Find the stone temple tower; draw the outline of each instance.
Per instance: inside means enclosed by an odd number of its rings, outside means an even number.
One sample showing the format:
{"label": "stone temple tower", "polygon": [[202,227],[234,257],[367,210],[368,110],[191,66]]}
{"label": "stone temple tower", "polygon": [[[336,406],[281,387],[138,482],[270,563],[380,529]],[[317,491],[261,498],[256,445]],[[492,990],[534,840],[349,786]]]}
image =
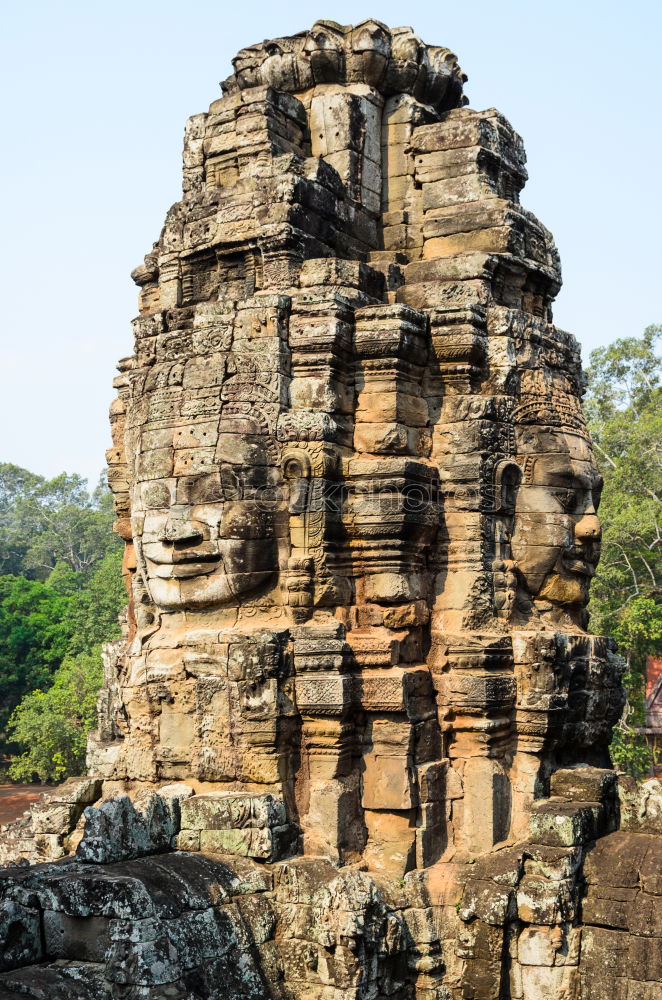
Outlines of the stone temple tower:
{"label": "stone temple tower", "polygon": [[[352,28],[321,20],[309,31],[243,49],[218,101],[186,123],[182,198],[169,210],[160,237],[132,275],[140,289],[134,353],[120,363],[108,461],[129,598],[126,639],[107,647],[98,728],[89,741],[89,777],[60,794],[63,826],[25,832],[19,854],[66,858],[32,881],[31,892],[53,893],[54,878],[75,886],[103,866],[98,919],[107,921],[107,950],[80,957],[70,923],[97,911],[50,898],[44,957],[95,964],[97,996],[148,997],[268,997],[301,1000],[602,998],[599,955],[625,948],[623,1000],[660,996],[637,990],[656,960],[633,951],[622,922],[599,911],[614,857],[654,857],[647,810],[619,833],[619,796],[607,749],[624,701],[613,643],[587,633],[588,587],[599,557],[601,482],[581,408],[582,378],[577,342],[553,325],[551,306],[562,279],[552,235],[518,200],[527,177],[522,141],[500,112],[467,109],[463,75],[451,50],[426,45],[411,31],[370,20]],[[154,866],[187,887],[176,914],[164,915],[153,891]],[[153,909],[145,914],[135,897],[120,915],[113,891],[126,878],[139,882]],[[653,908],[656,890],[638,883],[639,904]]]}

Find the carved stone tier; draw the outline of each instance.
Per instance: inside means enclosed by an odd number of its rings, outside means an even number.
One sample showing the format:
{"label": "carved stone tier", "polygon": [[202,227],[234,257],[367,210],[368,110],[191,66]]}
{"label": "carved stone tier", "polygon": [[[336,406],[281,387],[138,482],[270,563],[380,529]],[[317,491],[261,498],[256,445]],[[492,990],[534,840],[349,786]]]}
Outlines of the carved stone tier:
{"label": "carved stone tier", "polygon": [[[500,112],[464,108],[463,76],[451,51],[424,45],[409,28],[390,29],[373,20],[351,28],[321,20],[307,32],[243,49],[211,109],[190,119],[185,133],[183,197],[168,212],[161,235],[133,276],[140,289],[133,355],[120,362],[108,463],[130,601],[127,636],[107,649],[98,729],[89,742],[89,766],[99,801],[77,831],[83,801],[63,801],[71,827],[36,834],[43,857],[78,848],[85,861],[110,862],[178,847],[188,874],[194,853],[236,855],[224,879],[245,888],[212,889],[222,904],[243,892],[257,909],[237,911],[227,949],[242,940],[270,985],[227,995],[335,1000],[575,997],[581,868],[587,844],[615,827],[617,811],[607,745],[623,704],[620,661],[609,641],[586,633],[588,588],[600,553],[599,478],[581,408],[582,379],[578,343],[552,324],[551,304],[560,286],[560,264],[551,234],[518,200],[527,176],[522,142]],[[592,946],[606,951],[598,900]],[[123,832],[114,855],[104,854],[113,824]],[[183,972],[180,997],[199,996]]]}

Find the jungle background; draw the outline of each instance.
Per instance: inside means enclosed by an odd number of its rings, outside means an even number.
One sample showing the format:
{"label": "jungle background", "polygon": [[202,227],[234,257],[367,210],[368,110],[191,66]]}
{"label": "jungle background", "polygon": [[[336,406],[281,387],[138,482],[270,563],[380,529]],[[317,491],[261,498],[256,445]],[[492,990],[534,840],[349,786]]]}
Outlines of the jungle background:
{"label": "jungle background", "polygon": [[[86,735],[96,724],[96,696],[102,681],[101,644],[121,636],[117,617],[127,599],[121,576],[122,545],[112,531],[112,498],[102,478],[91,492],[82,476],[64,473],[50,480],[8,463],[0,463],[0,780],[53,783],[84,772]],[[602,557],[590,596],[591,632],[613,635],[628,666],[624,681],[629,698],[612,742],[612,762],[638,779],[647,776],[656,762],[652,750],[638,729],[645,723],[645,658],[662,654],[662,361],[658,352],[662,325],[651,325],[640,336],[619,339],[590,353],[584,402],[599,465],[605,481],[600,513],[603,526]]]}

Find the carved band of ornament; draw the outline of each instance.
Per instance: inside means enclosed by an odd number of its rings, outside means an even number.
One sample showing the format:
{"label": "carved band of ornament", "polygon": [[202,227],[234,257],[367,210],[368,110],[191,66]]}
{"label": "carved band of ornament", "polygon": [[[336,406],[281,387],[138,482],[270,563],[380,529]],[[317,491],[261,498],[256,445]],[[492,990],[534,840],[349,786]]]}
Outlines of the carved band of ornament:
{"label": "carved band of ornament", "polygon": [[[485,306],[474,303],[461,306],[434,307],[429,310],[430,324],[433,331],[439,327],[450,326],[457,327],[461,325],[467,325],[473,328],[485,329],[487,321],[488,312]],[[502,309],[506,307],[491,306],[490,311]],[[426,267],[426,262],[421,262],[420,266]]]}
{"label": "carved band of ornament", "polygon": [[345,642],[345,629],[339,622],[337,628],[335,622],[328,626],[319,626],[293,630],[294,650],[295,654],[303,653],[307,654],[346,653],[348,648]]}
{"label": "carved band of ornament", "polygon": [[463,363],[447,364],[441,364],[440,371],[441,381],[455,388],[455,392],[459,394],[468,389],[468,381],[480,374],[481,369],[475,365]]}
{"label": "carved band of ornament", "polygon": [[354,659],[357,667],[361,669],[378,669],[387,668],[393,665],[393,659],[388,651],[383,652],[363,650],[365,651],[354,650]]}
{"label": "carved band of ornament", "polygon": [[470,674],[480,674],[484,671],[496,674],[504,672],[512,672],[514,665],[512,655],[494,656],[474,656],[451,655],[436,659],[432,667],[432,673],[460,671]]}
{"label": "carved band of ornament", "polygon": [[360,307],[355,310],[357,329],[366,330],[376,330],[380,328],[387,330],[408,329],[414,332],[423,333],[427,327],[428,317],[426,312],[414,308],[403,303],[379,303],[379,304]]}
{"label": "carved band of ornament", "polygon": [[334,441],[340,429],[337,420],[329,414],[309,411],[287,411],[279,415],[277,427],[277,437],[280,442],[299,441]]}
{"label": "carved band of ornament", "polygon": [[331,21],[317,21],[309,31],[294,36],[276,39],[241,50],[233,61],[234,75],[224,82],[223,91],[228,94],[258,86],[269,86],[280,92],[279,105],[284,113],[297,119],[296,109],[283,100],[283,93],[296,93],[320,84],[363,84],[376,89],[384,96],[409,93],[440,111],[462,106],[467,101],[462,95],[462,86],[466,79],[457,62],[457,57],[447,48],[426,45],[408,28],[390,29],[379,21],[368,20],[357,26],[343,26]]}
{"label": "carved band of ornament", "polygon": [[478,364],[482,361],[484,354],[484,349],[482,343],[453,345],[437,341],[433,341],[433,351],[434,355],[439,362],[448,362],[463,361],[467,364]]}
{"label": "carved band of ornament", "polygon": [[245,604],[238,607],[238,616],[239,620],[246,618],[251,619],[257,616],[267,616],[271,619],[275,619],[287,616],[286,608],[276,605],[257,605]]}
{"label": "carved band of ornament", "polygon": [[514,662],[512,648],[508,637],[501,648],[491,649],[480,649],[473,646],[463,647],[451,647],[433,642],[432,658],[433,672],[450,670],[499,672],[504,671],[512,671]]}
{"label": "carved band of ornament", "polygon": [[[333,645],[320,643],[320,648],[316,648],[317,644],[313,640],[305,644],[295,640],[294,649],[294,661],[297,674],[304,673],[310,670],[316,673],[327,673],[332,670],[344,673],[348,663],[346,646],[342,641],[338,641]],[[311,648],[297,648],[302,645]]]}
{"label": "carved band of ornament", "polygon": [[514,425],[537,427],[543,429],[552,427],[580,433],[586,440],[590,440],[589,434],[586,423],[582,416],[574,413],[569,410],[561,410],[543,405],[538,402],[515,410],[513,417]]}
{"label": "carved band of ornament", "polygon": [[364,676],[360,678],[352,678],[354,682],[354,703],[363,709],[373,712],[404,712],[406,708],[405,701],[405,694],[401,678],[397,677],[392,678],[372,678]]}
{"label": "carved band of ornament", "polygon": [[242,401],[260,403],[279,402],[281,395],[280,375],[256,374],[254,378],[250,378],[247,374],[232,376],[224,385],[222,391],[222,400],[233,401]]}
{"label": "carved band of ornament", "polygon": [[[272,413],[268,412],[276,409],[272,407],[257,408],[250,401],[234,400],[228,400],[221,403],[220,430],[229,430],[226,425],[233,421],[233,427],[237,425],[240,433],[258,434],[267,436],[271,436],[271,427]],[[242,425],[235,423],[237,421],[243,421]]]}
{"label": "carved band of ornament", "polygon": [[296,676],[295,681],[296,702],[298,710],[303,714],[316,715],[341,715],[352,707],[373,711],[398,712],[405,712],[407,696],[403,676],[386,677],[354,676],[343,674],[312,676]]}
{"label": "carved band of ornament", "polygon": [[350,678],[346,675],[337,675],[333,676],[309,677],[296,677],[295,682],[296,702],[299,712],[324,715],[340,715],[349,707],[351,699]]}

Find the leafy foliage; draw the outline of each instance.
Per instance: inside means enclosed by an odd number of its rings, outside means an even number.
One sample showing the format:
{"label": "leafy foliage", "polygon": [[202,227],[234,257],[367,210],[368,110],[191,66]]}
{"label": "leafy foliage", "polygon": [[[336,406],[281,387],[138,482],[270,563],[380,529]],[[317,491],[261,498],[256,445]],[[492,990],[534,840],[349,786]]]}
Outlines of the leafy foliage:
{"label": "leafy foliage", "polygon": [[100,483],[92,493],[88,492],[86,481],[78,475],[61,474],[49,481],[16,466],[0,463],[0,571],[44,581],[59,563],[69,566],[73,572],[84,575],[109,549],[119,547],[119,542],[111,532],[112,506],[109,491]]}
{"label": "leafy foliage", "polygon": [[624,682],[629,697],[623,718],[615,732],[612,754],[617,764],[639,778],[650,766],[650,751],[635,728],[644,724],[643,678],[646,656],[662,650],[662,362],[656,351],[662,333],[662,326],[649,326],[641,338],[625,338],[592,352],[588,372],[587,412],[597,457],[605,482],[600,513],[603,526],[602,556],[590,598],[591,623],[594,631],[614,635],[629,666]]}
{"label": "leafy foliage", "polygon": [[11,762],[9,773],[14,780],[56,782],[71,774],[79,774],[84,771],[87,734],[96,722],[96,696],[102,680],[101,652],[97,650],[66,658],[54,673],[52,686],[47,690],[36,689],[24,698],[12,716],[10,728],[14,740],[27,750]]}
{"label": "leafy foliage", "polygon": [[63,561],[58,561],[48,576],[46,580],[47,585],[58,593],[64,596],[70,597],[82,588],[84,583],[81,573],[77,572],[67,563]]}
{"label": "leafy foliage", "polygon": [[7,463],[0,463],[0,574],[17,575],[21,574],[28,543],[27,537],[16,530],[16,503],[23,498],[29,496],[44,481],[41,477],[17,466]]}
{"label": "leafy foliage", "polygon": [[113,549],[107,553],[98,564],[87,585],[72,596],[65,615],[65,624],[70,635],[68,651],[72,654],[81,653],[120,636],[120,628],[118,622],[119,612],[128,599],[121,574],[122,558],[122,549]]}
{"label": "leafy foliage", "polygon": [[640,780],[647,776],[653,763],[653,752],[645,739],[637,731],[636,725],[642,725],[645,719],[644,676],[638,671],[629,671],[624,675],[623,683],[628,695],[622,717],[615,729],[610,749],[613,763],[620,769]]}
{"label": "leafy foliage", "polygon": [[40,686],[47,686],[51,681],[53,674],[66,654],[71,633],[64,621],[68,606],[67,599],[42,583],[12,576],[0,577],[0,741],[6,733],[7,722],[13,710],[25,694]]}
{"label": "leafy foliage", "polygon": [[18,745],[25,752],[11,764],[10,775],[25,780],[57,780],[81,769],[87,732],[94,722],[94,703],[101,676],[100,643],[120,636],[117,616],[127,597],[121,579],[121,545],[112,532],[112,497],[102,483],[90,494],[80,476],[63,474],[49,481],[11,464],[0,464],[0,569],[12,568],[12,575],[0,576],[0,748],[6,752]]}

